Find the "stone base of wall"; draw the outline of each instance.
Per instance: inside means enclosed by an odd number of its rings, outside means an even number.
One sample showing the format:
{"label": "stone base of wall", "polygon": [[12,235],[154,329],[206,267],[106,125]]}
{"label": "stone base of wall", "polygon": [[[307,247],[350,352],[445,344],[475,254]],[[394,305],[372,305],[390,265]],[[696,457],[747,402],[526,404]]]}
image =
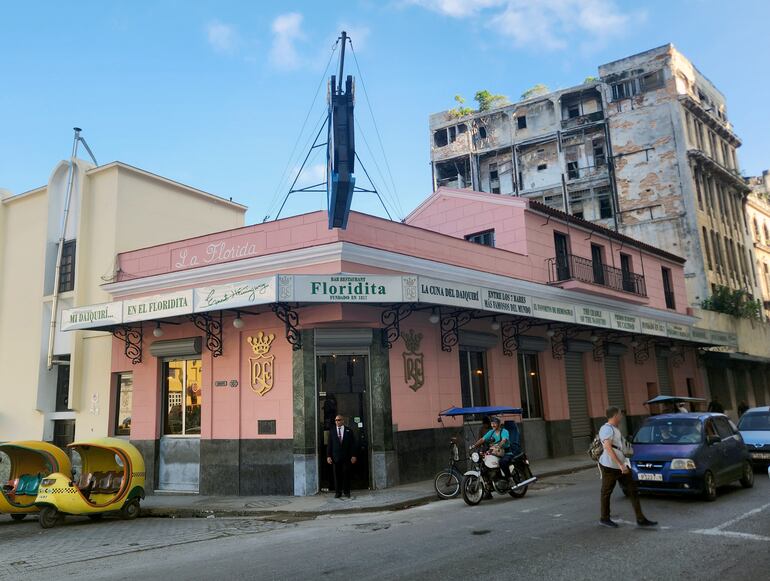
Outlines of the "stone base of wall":
{"label": "stone base of wall", "polygon": [[535,460],[549,457],[549,451],[546,420],[532,420],[525,420],[518,424],[521,432],[521,444],[530,460]]}
{"label": "stone base of wall", "polygon": [[157,464],[159,453],[159,440],[131,440],[130,443],[136,447],[142,455],[145,463],[145,495],[153,495],[158,486],[157,479]]}
{"label": "stone base of wall", "polygon": [[575,452],[573,445],[571,422],[570,420],[556,420],[552,421],[546,421],[546,434],[548,445],[549,457],[560,457],[573,455]]}
{"label": "stone base of wall", "polygon": [[[399,481],[401,484],[423,480],[432,479],[439,470],[448,466],[450,455],[450,441],[453,436],[462,435],[463,428],[435,428],[417,430],[399,431],[394,433]],[[463,446],[460,442],[460,457],[464,459]]]}

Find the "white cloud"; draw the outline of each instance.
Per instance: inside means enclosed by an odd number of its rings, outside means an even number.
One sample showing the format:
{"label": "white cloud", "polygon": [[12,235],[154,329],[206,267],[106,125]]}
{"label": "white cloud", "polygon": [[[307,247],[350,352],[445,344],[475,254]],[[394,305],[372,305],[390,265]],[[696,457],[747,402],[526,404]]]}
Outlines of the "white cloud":
{"label": "white cloud", "polygon": [[295,12],[278,15],[273,21],[271,27],[273,36],[273,40],[270,52],[270,63],[278,69],[291,70],[298,68],[302,63],[296,44],[306,38],[302,28],[303,14]]}
{"label": "white cloud", "polygon": [[207,40],[214,51],[222,54],[231,53],[234,51],[238,43],[238,35],[234,28],[230,25],[215,20],[207,23],[206,30]]}
{"label": "white cloud", "polygon": [[625,12],[618,7],[615,0],[519,0],[408,0],[409,4],[417,5],[452,18],[466,18],[487,28],[518,47],[541,48],[548,50],[562,50],[572,46],[597,48],[611,38],[624,35],[632,18],[643,18],[643,14]]}

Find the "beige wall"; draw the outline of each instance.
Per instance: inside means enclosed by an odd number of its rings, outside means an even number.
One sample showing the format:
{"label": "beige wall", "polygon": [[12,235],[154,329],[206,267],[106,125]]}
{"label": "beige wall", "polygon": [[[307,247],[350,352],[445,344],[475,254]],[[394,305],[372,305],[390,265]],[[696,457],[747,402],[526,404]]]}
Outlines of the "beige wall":
{"label": "beige wall", "polygon": [[[109,295],[100,287],[115,275],[116,255],[120,252],[243,226],[246,208],[120,163],[85,171],[80,194],[76,193],[72,203],[79,208],[71,231],[77,233],[75,291],[61,295],[60,308],[110,301]],[[60,204],[48,199],[49,187],[0,204],[0,402],[0,439],[50,439],[52,432],[51,412],[55,409],[55,370],[49,373],[45,368],[50,297],[44,298],[46,242],[50,223],[58,229]],[[76,438],[107,436],[111,414],[111,334],[78,331],[59,335],[56,344],[56,354],[71,354],[69,403],[76,421]],[[49,216],[49,207],[54,208],[54,215]]]}

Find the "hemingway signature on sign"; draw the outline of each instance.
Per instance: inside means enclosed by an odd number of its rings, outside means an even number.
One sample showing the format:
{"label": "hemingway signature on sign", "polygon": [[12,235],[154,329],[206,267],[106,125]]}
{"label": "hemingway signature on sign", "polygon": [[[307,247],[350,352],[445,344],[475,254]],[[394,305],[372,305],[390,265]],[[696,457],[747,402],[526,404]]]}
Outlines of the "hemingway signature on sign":
{"label": "hemingway signature on sign", "polygon": [[257,296],[266,294],[270,286],[269,283],[259,283],[261,284],[251,285],[247,284],[232,288],[232,289],[222,292],[215,288],[211,289],[205,299],[207,305],[212,306],[227,302],[237,297],[245,297],[251,301],[256,300]]}

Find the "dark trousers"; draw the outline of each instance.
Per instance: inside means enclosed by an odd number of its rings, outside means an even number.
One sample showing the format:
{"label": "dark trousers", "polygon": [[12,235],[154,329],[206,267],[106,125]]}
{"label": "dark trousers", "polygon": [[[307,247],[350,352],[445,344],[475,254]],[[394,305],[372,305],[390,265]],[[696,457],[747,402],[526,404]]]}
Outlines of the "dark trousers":
{"label": "dark trousers", "polygon": [[602,478],[601,497],[601,519],[606,520],[610,519],[610,498],[617,481],[626,489],[627,493],[635,512],[637,521],[644,519],[639,499],[636,482],[634,481],[630,471],[625,474],[619,469],[610,468],[600,465]]}
{"label": "dark trousers", "polygon": [[513,455],[507,452],[500,460],[500,467],[502,471],[506,478],[510,477],[511,475],[509,467],[513,460]]}
{"label": "dark trousers", "polygon": [[336,495],[340,495],[343,493],[350,496],[350,479],[351,463],[349,459],[347,460],[343,460],[339,462],[333,462],[333,466],[335,489]]}

